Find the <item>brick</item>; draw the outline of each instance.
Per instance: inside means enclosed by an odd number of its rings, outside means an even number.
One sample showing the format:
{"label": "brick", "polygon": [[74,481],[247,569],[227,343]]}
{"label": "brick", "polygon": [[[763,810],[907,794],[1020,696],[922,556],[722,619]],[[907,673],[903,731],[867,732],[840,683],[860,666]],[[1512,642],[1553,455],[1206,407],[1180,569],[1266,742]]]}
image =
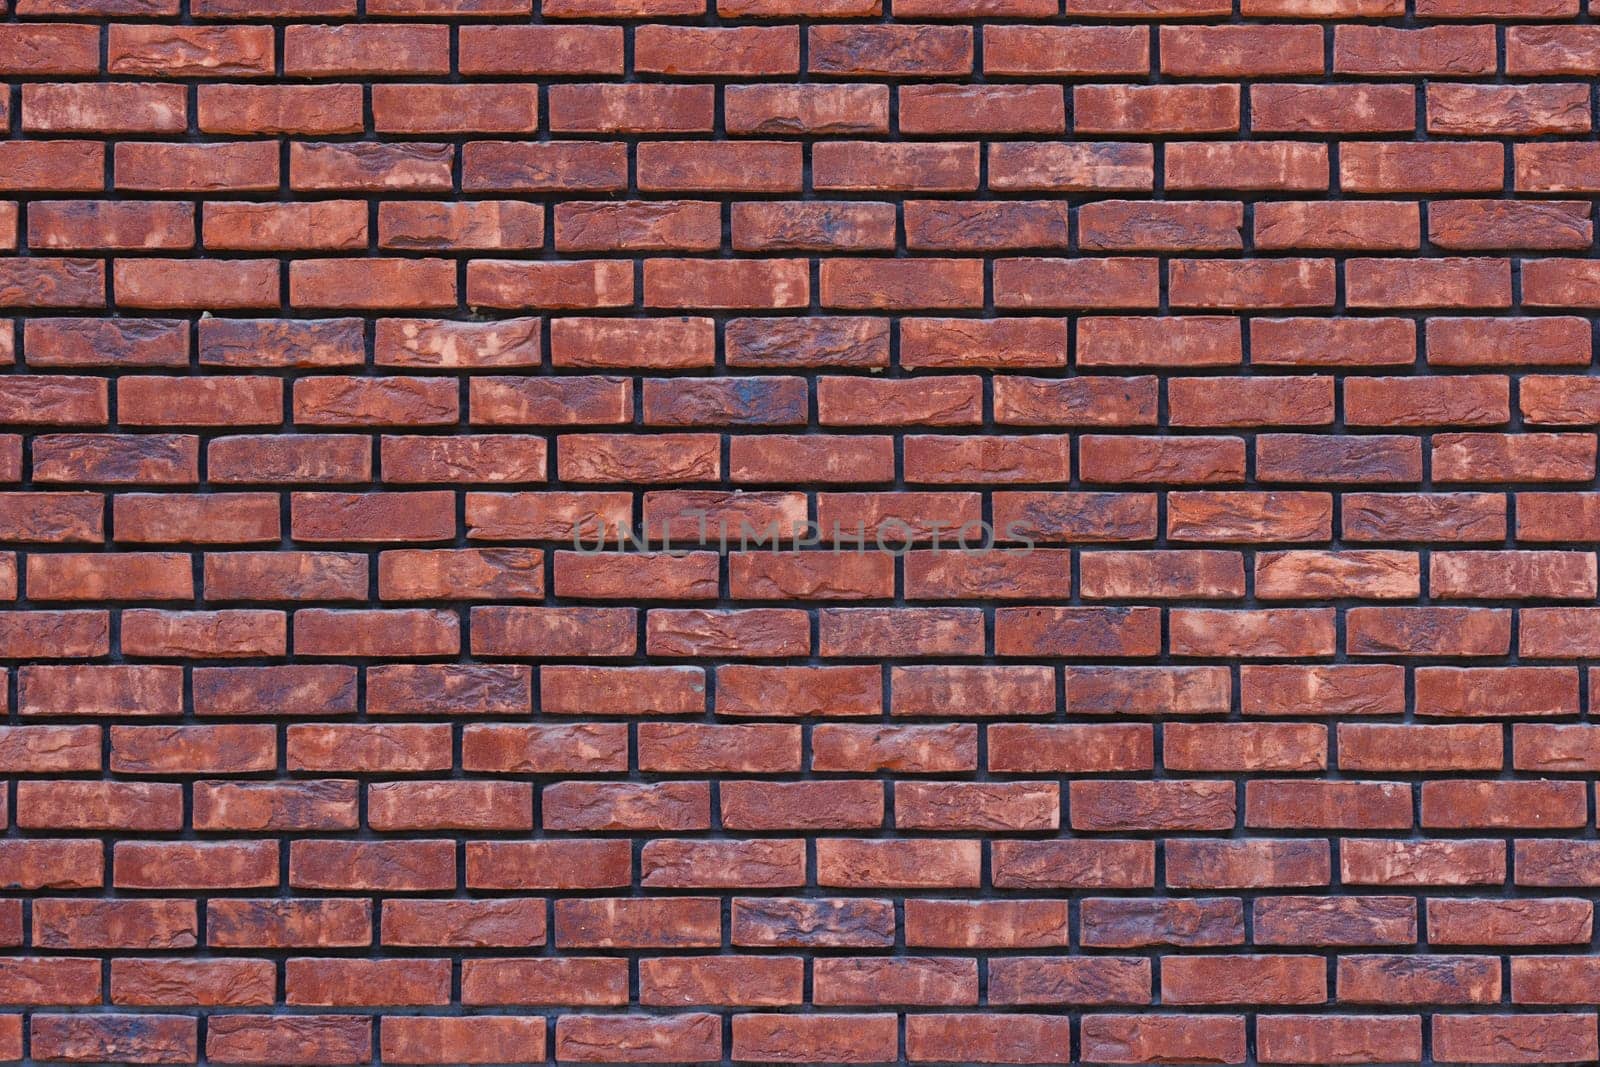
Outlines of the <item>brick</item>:
{"label": "brick", "polygon": [[1529,1020],[1508,1015],[1486,1016],[1435,1017],[1433,1041],[1441,1056],[1459,1062],[1482,1062],[1491,1057],[1512,1062],[1537,1062],[1558,1056],[1587,1056],[1597,1045],[1597,1036],[1590,1020],[1582,1014],[1548,1014],[1539,1016],[1536,1025],[1529,1025]]}
{"label": "brick", "polygon": [[[1254,236],[1257,248],[1284,249],[1414,250],[1420,246],[1419,208],[1412,203],[1381,202],[1287,202],[1259,204],[1256,210]],[[1345,328],[1348,332],[1385,325],[1373,320],[1328,320],[1317,323],[1325,330]],[[1266,335],[1277,325],[1274,321],[1257,319],[1252,329]],[[1345,353],[1342,358],[1350,358],[1360,353]]]}
{"label": "brick", "polygon": [[1240,126],[1240,90],[1235,85],[1162,85],[1158,86],[1079,86],[1074,89],[1072,99],[1074,130],[1083,134],[1199,134],[1236,132]]}
{"label": "brick", "polygon": [[78,140],[33,142],[7,142],[0,152],[0,162],[5,163],[6,177],[0,186],[7,191],[87,192],[96,194],[106,187],[104,164],[105,150],[103,144]]}
{"label": "brick", "polygon": [[544,213],[541,206],[509,200],[482,200],[463,204],[416,202],[388,202],[380,205],[378,216],[379,243],[382,247],[423,250],[464,248],[479,249],[521,248],[539,245],[542,240]]}
{"label": "brick", "polygon": [[341,249],[363,248],[366,243],[366,214],[363,205],[353,201],[334,201],[305,205],[258,205],[239,203],[213,203],[206,206],[202,232],[209,248],[248,250]]}
{"label": "brick", "polygon": [[542,1054],[546,1040],[546,1020],[539,1018],[488,1017],[449,1018],[395,1015],[386,1018],[382,1024],[380,1050],[386,1061],[397,1063],[441,1063],[445,1062],[492,1063],[505,1057],[528,1059]]}
{"label": "brick", "polygon": [[[244,141],[193,145],[153,144],[126,142],[115,145],[114,156],[115,184],[117,188],[140,191],[169,188],[175,191],[214,192],[238,192],[267,191],[277,187],[279,179],[279,159],[269,143]],[[166,177],[159,186],[151,176],[159,172]]]}
{"label": "brick", "polygon": [[[89,200],[85,201],[38,201],[31,206],[28,225],[28,242],[34,248],[123,250],[160,248],[187,249],[194,244],[194,210],[190,205],[173,203],[136,203]],[[110,324],[72,319],[85,329]]]}
{"label": "brick", "polygon": [[[1237,898],[1206,898],[1160,901],[1107,897],[1084,898],[1080,911],[1080,938],[1086,946],[1109,948],[1132,948],[1153,945],[1202,946],[1239,944],[1243,942],[1243,909]],[[991,964],[991,985],[997,976],[997,969]]]}
{"label": "brick", "polygon": [[203,261],[144,259],[115,260],[112,273],[119,301],[132,307],[165,310],[182,310],[199,308],[262,309],[278,305],[279,266],[276,262],[260,260]]}
{"label": "brick", "polygon": [[1495,67],[1494,29],[1490,25],[1474,26],[1438,26],[1412,30],[1372,26],[1338,26],[1334,32],[1333,72],[1364,76],[1429,75],[1454,76],[1491,74]]}
{"label": "brick", "polygon": [[490,192],[513,193],[569,188],[600,191],[619,189],[626,185],[627,159],[623,145],[608,143],[564,143],[531,144],[519,142],[474,141],[463,146],[461,157],[462,188],[477,193]]}
{"label": "brick", "polygon": [[797,0],[16,0],[0,34],[0,303],[0,416],[0,657],[6,658],[2,878],[0,1059],[217,1063],[762,1062],[1581,1062],[1596,1058],[1588,948],[1600,851],[1585,838],[1600,747],[1585,704],[1595,683],[1598,389],[1588,376],[1600,279],[1591,250],[1600,31],[1568,0]]}
{"label": "brick", "polygon": [[888,130],[888,90],[886,86],[868,84],[846,85],[786,85],[757,84],[753,85],[729,85],[724,88],[725,125],[730,133],[743,135],[846,134],[883,134]]}
{"label": "brick", "polygon": [[899,96],[901,129],[910,135],[1000,132],[1013,134],[1062,132],[1065,128],[1065,100],[1060,90],[1052,86],[984,86],[915,85],[903,87]]}
{"label": "brick", "polygon": [[634,64],[637,71],[685,76],[744,76],[798,74],[800,61],[800,29],[794,26],[744,27],[709,29],[652,25],[639,28],[634,41]]}
{"label": "brick", "polygon": [[576,957],[563,959],[511,958],[465,961],[462,970],[462,998],[464,1004],[501,1005],[545,1004],[612,1006],[626,999],[627,966],[623,960],[598,957]]}
{"label": "brick", "polygon": [[1504,184],[1503,152],[1498,144],[1482,142],[1436,143],[1400,143],[1365,142],[1340,153],[1340,183],[1345,190],[1366,193],[1402,193],[1422,190],[1459,193],[1498,192]]}
{"label": "brick", "polygon": [[1520,135],[1580,133],[1589,130],[1591,124],[1587,110],[1578,102],[1577,85],[1558,84],[1546,86],[1508,86],[1502,87],[1442,85],[1430,86],[1427,97],[1428,129],[1432,132],[1459,135]]}
{"label": "brick", "polygon": [[350,84],[306,86],[221,84],[198,86],[196,114],[200,129],[208,133],[235,135],[280,134],[321,136],[354,133],[362,129],[362,94],[360,85]]}
{"label": "brick", "polygon": [[904,1003],[922,1005],[971,1005],[977,1002],[978,965],[975,960],[946,957],[921,957],[902,960],[890,960],[879,957],[844,957],[829,959],[816,969],[816,1001],[826,1005],[871,1006]]}
{"label": "brick", "polygon": [[689,133],[706,131],[713,125],[714,95],[708,86],[676,86],[644,84],[627,86],[597,85],[552,86],[549,99],[551,129],[562,132],[603,132],[615,134],[644,133]]}
{"label": "brick", "polygon": [[690,1013],[676,1016],[595,1016],[567,1015],[557,1020],[555,1037],[558,1058],[579,1062],[615,1062],[620,1057],[623,1062],[657,1062],[669,1060],[720,1060],[722,1053],[722,1037],[716,1014]]}
{"label": "brick", "polygon": [[1024,76],[1050,75],[1088,77],[1146,74],[1149,70],[1150,32],[1142,26],[1071,26],[1057,27],[990,24],[983,29],[984,68],[985,74]]}
{"label": "brick", "polygon": [[735,945],[775,947],[884,947],[892,944],[894,937],[894,912],[888,901],[856,898],[808,899],[766,897],[736,898],[732,907],[732,940]]}
{"label": "brick", "polygon": [[286,28],[283,43],[283,62],[285,75],[301,77],[444,74],[449,70],[449,28],[443,25],[406,25],[356,24],[343,26],[323,25],[299,25]]}
{"label": "brick", "polygon": [[458,30],[460,72],[465,75],[616,75],[622,72],[624,35],[620,26],[500,25],[462,25]]}
{"label": "brick", "polygon": [[1329,899],[1307,896],[1261,897],[1256,901],[1253,915],[1258,943],[1296,945],[1353,945],[1408,944],[1416,939],[1418,933],[1417,904],[1408,897],[1367,896]]}
{"label": "brick", "polygon": [[1323,73],[1323,36],[1320,26],[1279,25],[1256,27],[1208,27],[1164,26],[1160,29],[1161,67],[1164,74],[1182,77],[1255,77],[1273,75],[1319,75]]}
{"label": "brick", "polygon": [[1068,217],[1064,206],[1042,201],[1003,202],[953,202],[913,200],[905,204],[908,247],[915,249],[964,250],[990,248],[1067,247]]}
{"label": "brick", "polygon": [[1408,84],[1350,85],[1317,86],[1293,83],[1253,85],[1250,90],[1250,123],[1253,131],[1268,133],[1394,133],[1411,132],[1415,127],[1415,89]]}
{"label": "brick", "polygon": [[1338,733],[1341,766],[1364,771],[1457,770],[1499,770],[1502,764],[1502,734],[1498,726],[1397,726],[1340,723]]}
{"label": "brick", "polygon": [[686,200],[682,201],[569,202],[557,206],[554,218],[556,247],[564,251],[638,250],[643,251],[710,251],[720,244],[720,212],[712,202]]}
{"label": "brick", "polygon": [[538,88],[533,85],[504,84],[491,89],[485,87],[385,84],[372,87],[372,104],[375,129],[381,132],[407,134],[468,133],[511,133],[532,131],[538,127]]}
{"label": "brick", "polygon": [[1276,1015],[1259,1020],[1257,1028],[1257,1046],[1264,1063],[1363,1063],[1370,1059],[1370,1049],[1376,1046],[1384,1049],[1384,1055],[1399,1061],[1414,1062],[1422,1058],[1422,1029],[1420,1017],[1400,1015],[1332,1016],[1295,1015]]}
{"label": "brick", "polygon": [[1342,957],[1338,963],[1337,982],[1339,999],[1353,1003],[1380,1003],[1399,1005],[1427,1002],[1457,1004],[1497,1002],[1500,995],[1500,972],[1494,957],[1443,955],[1423,961],[1401,956],[1352,956]]}
{"label": "brick", "polygon": [[[1083,206],[1079,212],[1079,243],[1084,249],[1099,251],[1139,251],[1236,250],[1243,247],[1239,232],[1243,222],[1242,204],[1205,201],[1179,202],[1165,205],[1109,200]],[[1041,244],[1045,242],[1031,241],[1027,244]]]}
{"label": "brick", "polygon": [[433,715],[514,715],[530,710],[533,669],[508,664],[420,665],[391,664],[374,667],[366,672],[372,710],[379,715],[398,715],[404,709],[418,709]]}
{"label": "brick", "polygon": [[199,843],[177,842],[119,842],[114,851],[113,867],[115,884],[121,889],[212,890],[275,887],[279,879],[279,847],[276,841],[208,841]]}
{"label": "brick", "polygon": [[642,145],[637,160],[637,181],[640,189],[655,192],[697,192],[732,188],[751,193],[799,192],[802,182],[802,157],[799,144],[753,141],[716,145],[663,141]]}
{"label": "brick", "polygon": [[906,1040],[907,1058],[913,1062],[968,1060],[987,1062],[1066,1062],[1070,1025],[1067,1016],[994,1014],[919,1014],[907,1018]]}
{"label": "brick", "polygon": [[244,959],[207,961],[125,958],[113,960],[110,970],[111,1000],[118,1005],[133,1006],[179,1005],[184,1006],[263,1006],[272,1003],[275,969],[269,961]]}
{"label": "brick", "polygon": [[1084,192],[1097,190],[1116,191],[1150,190],[1153,186],[1154,155],[1150,146],[1114,142],[1079,144],[1052,142],[993,143],[989,148],[990,182],[995,190]]}
{"label": "brick", "polygon": [[1200,1054],[1214,1062],[1232,1064],[1246,1062],[1244,1017],[1236,1015],[1086,1015],[1082,1024],[1082,1040],[1085,1058],[1104,1063],[1139,1063],[1191,1059]]}
{"label": "brick", "polygon": [[[977,144],[946,144],[925,142],[890,144],[850,141],[820,143],[814,153],[813,181],[820,190],[859,191],[886,185],[897,191],[924,192],[973,192],[978,186],[979,157]],[[883,176],[870,184],[858,176],[865,167]]]}
{"label": "brick", "polygon": [[1215,309],[1272,309],[1328,306],[1334,302],[1334,265],[1330,260],[1304,259],[1300,260],[1261,261],[1248,264],[1225,260],[1179,260],[1172,265],[1170,275],[1170,299],[1176,306]]}
{"label": "brick", "polygon": [[0,42],[0,73],[10,75],[93,75],[99,71],[99,28],[89,24],[19,23],[7,26]]}
{"label": "brick", "polygon": [[1224,189],[1317,191],[1326,189],[1329,181],[1329,164],[1325,146],[1290,142],[1265,141],[1246,143],[1174,142],[1168,146],[1167,183],[1169,188],[1189,190]]}
{"label": "brick", "polygon": [[218,76],[243,77],[269,76],[273,73],[274,35],[264,26],[222,27],[179,27],[114,25],[109,28],[107,66],[109,74],[166,77]]}
{"label": "brick", "polygon": [[184,93],[179,86],[119,82],[115,83],[30,83],[22,95],[22,120],[24,129],[35,132],[60,133],[83,133],[103,130],[109,133],[179,133],[184,127],[187,113]]}
{"label": "brick", "polygon": [[1263,838],[1243,841],[1168,840],[1165,846],[1168,884],[1176,888],[1213,889],[1234,889],[1264,887],[1310,887],[1327,885],[1330,878],[1329,851],[1326,841]]}
{"label": "brick", "polygon": [[263,1015],[239,1014],[220,1019],[216,1026],[208,1027],[205,1050],[208,1057],[221,1062],[264,1063],[303,1054],[296,1051],[309,1041],[316,1048],[318,1059],[341,1063],[367,1059],[371,1053],[371,1027],[367,1017],[355,1015],[306,1015],[293,1019]]}
{"label": "brick", "polygon": [[142,1017],[137,1015],[111,1014],[92,1016],[56,1015],[37,1013],[31,1019],[30,1042],[37,1055],[48,1059],[80,1061],[112,1057],[140,1063],[191,1062],[197,1057],[198,1027],[194,1019],[177,1016]]}
{"label": "brick", "polygon": [[1097,840],[1064,842],[998,842],[992,847],[996,887],[1038,889],[1067,888],[1108,890],[1147,887],[1154,883],[1154,845],[1146,841]]}
{"label": "brick", "polygon": [[1303,955],[1223,955],[1204,957],[1174,957],[1163,967],[1161,983],[1163,1002],[1175,1004],[1230,1004],[1259,1002],[1277,1004],[1318,1003],[1327,1000],[1326,970],[1320,957]]}
{"label": "brick", "polygon": [[997,305],[1008,308],[1090,308],[1121,309],[1154,307],[1158,302],[1159,280],[1156,260],[1131,258],[1081,259],[1005,259],[995,263],[994,283]]}
{"label": "brick", "polygon": [[809,71],[818,74],[864,77],[937,76],[957,76],[970,73],[973,65],[973,31],[968,27],[925,25],[874,26],[824,26],[808,28]]}
{"label": "brick", "polygon": [[0,306],[34,305],[49,308],[89,308],[103,305],[105,301],[104,263],[98,260],[50,257],[0,259]]}

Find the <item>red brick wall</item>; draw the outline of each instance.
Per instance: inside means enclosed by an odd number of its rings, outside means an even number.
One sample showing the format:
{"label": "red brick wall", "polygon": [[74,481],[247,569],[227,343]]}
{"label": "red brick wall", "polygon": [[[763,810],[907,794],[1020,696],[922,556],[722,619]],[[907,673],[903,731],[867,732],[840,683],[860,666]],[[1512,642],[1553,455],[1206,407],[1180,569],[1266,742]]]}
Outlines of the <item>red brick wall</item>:
{"label": "red brick wall", "polygon": [[[0,3],[0,359],[0,642],[8,699],[0,740],[0,1059],[179,1063],[920,1062],[1514,1063],[1597,1059],[1592,901],[1600,869],[1590,777],[1600,766],[1586,663],[1600,653],[1593,321],[1600,294],[1591,220],[1600,29],[1576,0],[18,0]],[[809,520],[818,543],[739,546],[739,528]],[[656,539],[589,552],[599,522]]]}

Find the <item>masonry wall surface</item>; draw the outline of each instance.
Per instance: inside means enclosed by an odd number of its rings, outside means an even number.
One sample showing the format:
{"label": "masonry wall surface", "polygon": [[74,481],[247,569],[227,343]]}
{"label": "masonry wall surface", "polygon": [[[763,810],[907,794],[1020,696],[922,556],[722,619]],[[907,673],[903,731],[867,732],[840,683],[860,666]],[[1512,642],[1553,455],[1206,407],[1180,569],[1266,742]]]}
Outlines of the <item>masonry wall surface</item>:
{"label": "masonry wall surface", "polygon": [[0,1059],[134,1063],[1512,1063],[1596,1061],[1597,681],[1595,308],[1600,26],[1580,0],[11,0],[0,8],[0,653],[6,702],[0,727]]}

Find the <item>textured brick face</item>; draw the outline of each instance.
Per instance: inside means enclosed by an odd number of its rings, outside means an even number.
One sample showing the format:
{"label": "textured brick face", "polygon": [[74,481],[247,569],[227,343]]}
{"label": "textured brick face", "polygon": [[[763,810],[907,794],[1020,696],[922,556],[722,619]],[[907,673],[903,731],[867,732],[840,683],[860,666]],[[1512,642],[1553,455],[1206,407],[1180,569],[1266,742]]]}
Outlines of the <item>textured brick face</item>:
{"label": "textured brick face", "polygon": [[210,1064],[765,1063],[1529,1063],[1597,1060],[1595,944],[1598,605],[1596,131],[1596,0],[4,0],[0,8],[0,633],[0,1060]]}

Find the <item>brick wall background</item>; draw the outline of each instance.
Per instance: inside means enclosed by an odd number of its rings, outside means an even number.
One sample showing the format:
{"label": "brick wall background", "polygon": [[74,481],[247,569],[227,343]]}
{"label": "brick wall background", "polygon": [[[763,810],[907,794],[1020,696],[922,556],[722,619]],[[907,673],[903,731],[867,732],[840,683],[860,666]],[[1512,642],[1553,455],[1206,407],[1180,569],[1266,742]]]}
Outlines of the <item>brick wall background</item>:
{"label": "brick wall background", "polygon": [[[1597,729],[1586,663],[1598,654],[1594,227],[1599,29],[1575,0],[538,0],[12,0],[0,19],[0,360],[0,643],[9,700],[0,734],[0,1058],[147,1063],[908,1062],[1594,1062]],[[676,550],[575,550],[601,523],[675,535]],[[738,548],[737,528],[820,524],[820,545]]]}

